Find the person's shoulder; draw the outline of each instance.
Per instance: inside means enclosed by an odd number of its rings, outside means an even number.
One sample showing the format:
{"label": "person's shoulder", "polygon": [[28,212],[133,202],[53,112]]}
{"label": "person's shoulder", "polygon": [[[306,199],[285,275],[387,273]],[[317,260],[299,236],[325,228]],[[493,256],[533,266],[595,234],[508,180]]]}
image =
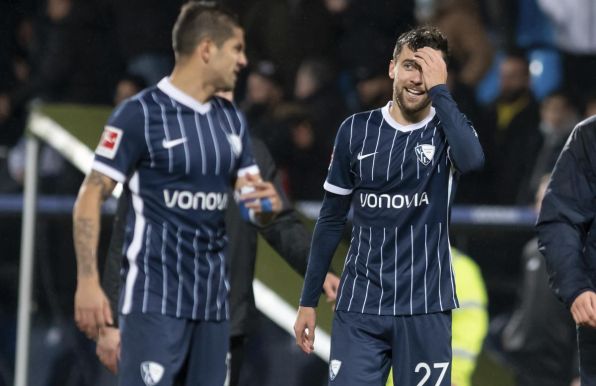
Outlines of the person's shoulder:
{"label": "person's shoulder", "polygon": [[124,100],[115,108],[110,117],[108,123],[113,126],[124,128],[128,128],[133,122],[144,122],[147,113],[144,100],[149,92],[151,92],[151,88],[148,88]]}
{"label": "person's shoulder", "polygon": [[585,119],[577,124],[574,129],[571,135],[569,140],[573,142],[592,142],[596,141],[596,115],[594,115]]}
{"label": "person's shoulder", "polygon": [[596,114],[592,116],[587,118],[577,124],[576,127],[579,130],[596,130]]}

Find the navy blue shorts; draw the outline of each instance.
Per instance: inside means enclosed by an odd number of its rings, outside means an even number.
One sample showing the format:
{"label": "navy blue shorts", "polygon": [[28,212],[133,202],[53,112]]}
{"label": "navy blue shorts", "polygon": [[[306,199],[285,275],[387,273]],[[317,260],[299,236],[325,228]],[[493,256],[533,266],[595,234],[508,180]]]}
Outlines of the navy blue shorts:
{"label": "navy blue shorts", "polygon": [[577,327],[577,333],[579,349],[579,362],[581,386],[596,386],[596,329],[589,327],[581,327]]}
{"label": "navy blue shorts", "polygon": [[223,386],[226,379],[227,369],[227,355],[229,344],[228,321],[216,322],[190,320],[155,314],[131,313],[120,317],[121,341],[121,354],[119,366],[119,386],[170,386],[174,385],[187,386]]}
{"label": "navy blue shorts", "polygon": [[394,372],[394,385],[421,386],[451,386],[451,311],[447,312],[409,316],[383,316],[337,311],[333,321],[329,370],[329,386],[385,386],[391,365]]}

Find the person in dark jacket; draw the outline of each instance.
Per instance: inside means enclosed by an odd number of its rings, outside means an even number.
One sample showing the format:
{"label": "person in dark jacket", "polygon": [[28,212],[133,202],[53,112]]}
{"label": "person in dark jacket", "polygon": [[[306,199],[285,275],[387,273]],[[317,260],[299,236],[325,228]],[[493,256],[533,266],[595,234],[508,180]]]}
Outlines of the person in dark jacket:
{"label": "person in dark jacket", "polygon": [[545,257],[551,286],[555,293],[570,309],[574,320],[577,325],[581,386],[596,386],[596,307],[596,224],[594,220],[596,215],[596,116],[592,116],[578,124],[573,131],[556,164],[543,201],[537,224],[538,238],[540,250]]}
{"label": "person in dark jacket", "polygon": [[[306,269],[308,253],[310,245],[310,233],[303,224],[283,192],[274,161],[263,142],[253,137],[251,139],[255,158],[264,179],[273,182],[283,204],[283,209],[273,221],[264,227],[258,228],[242,220],[239,210],[235,202],[231,200],[226,215],[227,232],[229,239],[227,255],[232,287],[230,294],[231,317],[230,332],[231,339],[230,346],[231,355],[230,386],[238,385],[243,359],[244,347],[247,337],[253,330],[257,314],[252,284],[254,276],[258,233],[283,257],[294,270],[304,276]],[[123,254],[125,218],[128,211],[127,200],[120,198],[118,205],[113,232],[105,265],[102,285],[110,301],[113,315],[117,315],[121,282],[119,273]],[[97,345],[97,354],[104,365],[115,373],[117,369],[117,360],[119,353],[119,334],[116,326],[101,330]],[[325,281],[324,291],[329,301],[335,299],[339,278],[330,272]]]}

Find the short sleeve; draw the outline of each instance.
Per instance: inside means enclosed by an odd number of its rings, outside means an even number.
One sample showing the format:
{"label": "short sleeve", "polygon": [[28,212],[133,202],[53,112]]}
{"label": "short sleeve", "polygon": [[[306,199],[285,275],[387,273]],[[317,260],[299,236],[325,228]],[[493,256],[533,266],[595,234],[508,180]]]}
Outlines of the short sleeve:
{"label": "short sleeve", "polygon": [[112,114],[108,120],[96,149],[92,169],[104,174],[109,177],[118,182],[125,182],[132,173],[143,153],[147,148],[145,136],[145,113],[141,104],[137,99],[124,101]]}
{"label": "short sleeve", "polygon": [[[234,141],[238,140],[241,144],[240,148],[241,150],[238,159],[238,168],[237,175],[240,177],[246,174],[256,174],[260,172],[255,160],[253,152],[253,148],[246,124],[246,119],[238,109],[230,103],[229,105],[233,115],[237,118],[237,127],[239,128],[236,137],[231,139]],[[232,143],[232,145],[235,149],[238,146]]]}
{"label": "short sleeve", "polygon": [[350,147],[354,116],[343,122],[338,131],[336,137],[326,180],[324,184],[324,189],[329,192],[341,195],[347,195],[351,194],[354,188],[354,175],[351,171],[352,156]]}

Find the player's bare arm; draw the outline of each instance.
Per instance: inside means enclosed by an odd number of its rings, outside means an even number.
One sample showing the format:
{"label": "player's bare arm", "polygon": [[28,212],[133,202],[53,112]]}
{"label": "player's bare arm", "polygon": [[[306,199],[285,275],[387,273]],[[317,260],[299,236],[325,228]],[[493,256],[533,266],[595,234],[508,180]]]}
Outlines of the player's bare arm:
{"label": "player's bare arm", "polygon": [[442,55],[441,51],[428,47],[424,47],[414,52],[414,56],[416,63],[420,66],[423,80],[426,88],[428,90],[437,85],[447,83],[447,67]]}
{"label": "player's bare arm", "polygon": [[100,211],[102,203],[109,197],[114,188],[116,183],[108,177],[96,171],[91,171],[81,186],[74,208],[73,217],[73,234],[77,263],[77,287],[75,295],[75,320],[78,326],[88,337],[93,338],[97,337],[98,329],[113,322],[108,300],[100,286],[97,264],[97,249],[100,227]]}
{"label": "player's bare arm", "polygon": [[571,312],[574,319],[577,325],[584,326],[588,326],[596,329],[596,292],[590,290],[582,293],[573,301],[571,308]]}
{"label": "player's bare arm", "polygon": [[295,321],[294,330],[296,339],[296,343],[305,353],[309,354],[314,351],[314,346],[316,322],[316,309],[313,307],[308,307],[300,306],[298,310],[296,322]]}

